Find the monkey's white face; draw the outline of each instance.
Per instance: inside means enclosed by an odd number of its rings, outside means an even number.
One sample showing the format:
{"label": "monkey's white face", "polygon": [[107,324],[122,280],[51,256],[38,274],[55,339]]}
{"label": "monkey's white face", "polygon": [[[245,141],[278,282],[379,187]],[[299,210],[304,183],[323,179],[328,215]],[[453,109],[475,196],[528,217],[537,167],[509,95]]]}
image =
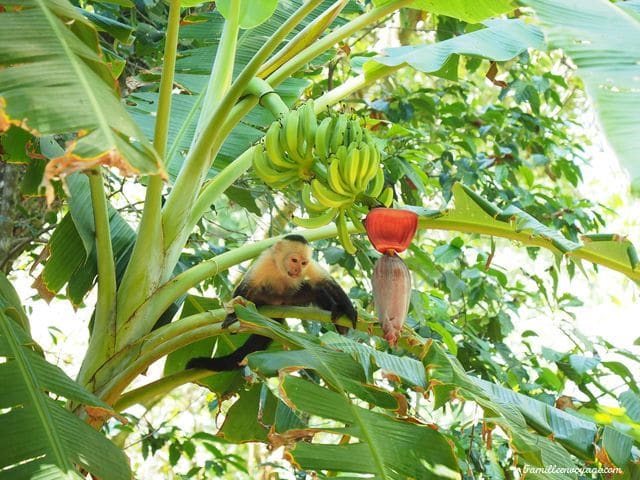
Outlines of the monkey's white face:
{"label": "monkey's white face", "polygon": [[284,267],[289,277],[297,279],[303,277],[305,269],[309,262],[308,258],[301,254],[297,253],[291,253],[285,257]]}

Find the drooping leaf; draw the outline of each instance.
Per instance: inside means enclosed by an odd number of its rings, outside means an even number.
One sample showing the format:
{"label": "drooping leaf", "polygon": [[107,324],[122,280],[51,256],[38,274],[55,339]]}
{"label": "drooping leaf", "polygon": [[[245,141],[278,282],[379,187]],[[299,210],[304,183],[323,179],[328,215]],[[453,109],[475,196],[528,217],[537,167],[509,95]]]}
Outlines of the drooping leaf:
{"label": "drooping leaf", "polygon": [[162,172],[158,157],[150,144],[124,110],[115,87],[115,82],[107,66],[100,57],[96,32],[92,25],[65,0],[50,2],[28,0],[20,3],[20,9],[14,6],[15,2],[0,1],[0,64],[5,68],[0,69],[0,132],[7,130],[12,123],[38,134],[80,133],[78,137],[62,156],[51,161],[47,166],[46,175],[48,179],[103,164],[117,167],[125,174]]}
{"label": "drooping leaf", "polygon": [[[44,298],[49,298],[67,285],[70,299],[76,305],[80,304],[85,296],[94,285],[97,274],[97,265],[95,247],[95,234],[92,205],[88,181],[85,174],[77,173],[68,177],[67,183],[70,194],[69,203],[69,210],[52,235],[48,245],[49,256],[44,268],[36,282],[39,291]],[[112,205],[108,203],[109,224],[116,271],[119,278],[123,273],[130,254],[130,249],[136,237],[134,230]]]}
{"label": "drooping leaf", "polygon": [[426,389],[428,386],[423,364],[417,360],[411,358],[394,355],[376,350],[369,346],[355,342],[347,337],[342,336],[329,332],[322,337],[322,342],[332,347],[351,354],[366,368],[368,361],[368,357],[371,357],[377,366],[385,371],[396,375],[409,384],[416,387]]}
{"label": "drooping leaf", "polygon": [[273,424],[279,400],[264,387],[259,385],[254,385],[250,390],[241,392],[239,398],[228,411],[220,431],[220,435],[227,440],[236,443],[255,441],[266,442],[268,438],[268,425]]}
{"label": "drooping leaf", "polygon": [[241,28],[246,29],[254,28],[263,23],[273,14],[277,6],[277,0],[261,0],[259,3],[252,0],[217,0],[216,5],[222,15],[228,19],[233,3],[239,2],[239,23]]}
{"label": "drooping leaf", "polygon": [[632,179],[640,180],[640,163],[637,158],[637,153],[640,149],[640,125],[638,113],[640,109],[640,48],[640,19],[620,7],[621,3],[598,0],[586,0],[579,3],[579,14],[576,14],[576,4],[567,0],[523,0],[524,4],[532,7],[539,18],[550,48],[561,48],[578,67],[577,73],[582,79],[592,100],[606,136],[621,162],[631,174]]}
{"label": "drooping leaf", "polygon": [[[394,67],[406,64],[422,72],[429,73],[440,72],[444,65],[452,56],[463,55],[471,55],[498,61],[505,61],[515,57],[530,47],[540,48],[544,45],[542,33],[537,27],[527,24],[520,20],[490,20],[485,22],[486,28],[452,38],[441,42],[423,45],[415,45],[386,49],[384,55],[376,57],[365,64],[365,73],[375,68],[372,64],[378,63],[387,66]],[[457,68],[454,70],[448,69],[449,74],[446,78],[457,80]]]}
{"label": "drooping leaf", "polygon": [[5,313],[18,322],[18,323],[26,332],[30,332],[30,324],[19,297],[13,286],[4,274],[5,273],[0,272],[0,306],[5,312]]}
{"label": "drooping leaf", "polygon": [[[432,379],[436,381],[445,392],[455,388],[457,396],[477,403],[484,409],[487,420],[500,426],[509,436],[512,447],[524,463],[534,466],[541,466],[551,464],[566,467],[573,467],[573,462],[569,453],[563,447],[566,441],[568,448],[588,447],[580,452],[583,458],[592,458],[592,443],[587,444],[579,435],[596,431],[595,424],[571,417],[560,410],[546,410],[547,405],[527,397],[521,398],[515,392],[468,375],[456,359],[447,355],[438,344],[432,343],[424,360]],[[559,427],[562,439],[555,443],[546,438],[550,425]],[[533,476],[541,480],[545,478],[564,479],[575,478],[567,474],[545,473],[543,476]],[[534,434],[526,427],[527,423],[542,435]]]}
{"label": "drooping leaf", "polygon": [[605,426],[602,437],[602,446],[610,460],[616,465],[623,468],[631,458],[631,451],[633,444],[633,439],[615,429],[608,426]]}
{"label": "drooping leaf", "polygon": [[110,407],[66,376],[62,370],[50,364],[32,350],[33,342],[17,323],[7,317],[5,313],[6,305],[0,305],[0,356],[7,360],[0,364],[0,381],[3,387],[0,397],[0,428],[3,433],[0,437],[0,469],[3,478],[11,479],[38,478],[84,478],[78,470],[78,466],[105,480],[130,479],[131,475],[126,455],[109,440],[51,398],[50,393],[86,405],[90,414],[104,416],[114,414]]}
{"label": "drooping leaf", "polygon": [[573,259],[589,261],[616,270],[635,280],[640,280],[640,270],[637,269],[638,257],[636,250],[632,243],[623,236],[612,234],[586,235],[582,244],[574,242],[566,238],[559,232],[543,224],[519,208],[512,206],[502,209],[484,199],[463,185],[456,183],[452,188],[455,208],[438,213],[419,208],[412,208],[421,215],[420,224],[421,228],[431,228],[489,235],[519,241],[523,244],[545,248],[557,254],[566,255]]}
{"label": "drooping leaf", "polygon": [[630,390],[628,390],[619,395],[619,401],[621,406],[625,408],[627,416],[631,418],[634,422],[640,423],[640,395]]}
{"label": "drooping leaf", "polygon": [[87,10],[78,8],[77,10],[94,24],[97,30],[109,33],[113,37],[123,44],[130,44],[132,41],[132,36],[134,29],[130,26],[126,25],[111,18],[91,12]]}
{"label": "drooping leaf", "polygon": [[359,442],[336,445],[304,442],[299,442],[289,452],[295,463],[306,469],[374,474],[375,478],[390,479],[418,478],[423,479],[461,479],[453,449],[444,436],[428,426],[403,421],[375,411],[370,411],[352,403],[344,393],[334,392],[310,382],[291,376],[286,376],[280,387],[288,402],[300,411],[346,424],[341,428],[328,428],[308,429],[310,433],[333,432],[357,438]]}
{"label": "drooping leaf", "polygon": [[[515,8],[514,3],[510,0],[480,0],[471,2],[464,0],[414,0],[408,7],[424,10],[432,13],[460,19],[470,23],[477,23],[487,18],[509,12]],[[379,6],[387,3],[391,0],[374,0],[374,5]]]}
{"label": "drooping leaf", "polygon": [[474,379],[493,399],[515,406],[524,417],[529,425],[533,426],[538,432],[545,435],[553,434],[554,440],[561,442],[563,446],[574,452],[587,452],[591,454],[597,431],[597,427],[594,423],[584,420],[529,397],[480,379]]}

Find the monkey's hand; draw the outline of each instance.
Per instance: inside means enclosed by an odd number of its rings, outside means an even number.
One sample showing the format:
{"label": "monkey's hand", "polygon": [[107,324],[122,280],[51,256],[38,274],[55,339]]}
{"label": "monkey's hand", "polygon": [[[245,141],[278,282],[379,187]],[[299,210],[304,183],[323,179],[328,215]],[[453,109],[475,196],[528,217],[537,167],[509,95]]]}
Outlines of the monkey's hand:
{"label": "monkey's hand", "polygon": [[240,296],[236,296],[230,301],[224,304],[224,308],[227,313],[227,315],[221,326],[223,329],[227,328],[238,320],[235,311],[235,305],[239,305],[248,306],[248,301],[244,297]]}
{"label": "monkey's hand", "polygon": [[[357,312],[350,301],[347,305],[346,303],[340,304],[334,304],[331,310],[331,319],[334,324],[340,317],[345,316],[351,320],[352,326],[355,330],[357,323]],[[336,328],[339,333],[344,335],[348,332],[349,328],[340,325],[336,325]]]}

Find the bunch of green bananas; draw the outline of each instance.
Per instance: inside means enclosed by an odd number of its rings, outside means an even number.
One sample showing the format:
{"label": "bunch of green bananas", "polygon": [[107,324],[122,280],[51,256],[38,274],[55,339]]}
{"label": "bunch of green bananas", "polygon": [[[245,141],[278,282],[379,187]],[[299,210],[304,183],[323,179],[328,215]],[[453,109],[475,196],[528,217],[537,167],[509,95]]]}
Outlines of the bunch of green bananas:
{"label": "bunch of green bananas", "polygon": [[315,163],[315,159],[313,151],[317,127],[317,121],[312,99],[299,108],[291,111],[281,119],[272,123],[264,138],[264,142],[254,150],[253,165],[256,173],[266,184],[275,189],[285,187],[298,180],[310,180],[314,175],[313,170]]}
{"label": "bunch of green bananas", "polygon": [[372,141],[368,133],[362,126],[356,117],[351,117],[347,114],[341,114],[325,118],[318,126],[315,139],[315,144],[317,155],[321,160],[326,161],[332,155],[337,154],[340,147],[347,147],[353,144],[358,144],[364,141],[368,143]]}
{"label": "bunch of green bananas", "polygon": [[281,189],[301,180],[303,202],[309,214],[309,218],[294,218],[293,223],[306,228],[317,228],[335,220],[340,240],[346,251],[353,254],[356,250],[348,234],[347,217],[363,231],[362,225],[359,219],[365,211],[359,205],[383,203],[386,207],[391,203],[393,192],[391,188],[384,188],[384,175],[381,166],[381,155],[376,143],[357,117],[347,114],[331,115],[318,123],[315,113],[313,101],[309,101],[271,124],[263,140],[254,150],[253,165],[257,176],[273,189]]}
{"label": "bunch of green bananas", "polygon": [[294,218],[293,223],[308,228],[317,228],[327,224],[335,219],[340,241],[347,252],[353,254],[356,250],[349,236],[347,224],[348,216],[361,232],[365,230],[359,218],[362,214],[357,205],[359,201],[367,199],[376,200],[387,206],[391,203],[393,192],[390,187],[384,188],[384,175],[380,162],[380,152],[371,139],[369,141],[353,142],[348,147],[341,145],[336,148],[336,152],[327,158],[328,167],[326,175],[326,184],[319,178],[314,178],[310,184],[304,184],[302,191],[302,200],[310,215],[308,219]]}

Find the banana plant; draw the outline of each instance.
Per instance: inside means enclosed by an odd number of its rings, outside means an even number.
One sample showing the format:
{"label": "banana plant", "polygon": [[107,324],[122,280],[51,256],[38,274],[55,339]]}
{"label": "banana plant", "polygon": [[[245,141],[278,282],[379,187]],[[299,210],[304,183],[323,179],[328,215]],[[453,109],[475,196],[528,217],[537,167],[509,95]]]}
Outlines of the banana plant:
{"label": "banana plant", "polygon": [[[532,49],[546,48],[541,29],[520,19],[493,18],[515,10],[511,0],[463,3],[440,0],[376,0],[361,12],[349,1],[298,0],[284,3],[217,0],[216,11],[199,19],[209,30],[182,21],[189,1],[169,0],[161,72],[151,92],[133,93],[122,103],[114,76],[115,67],[101,51],[97,28],[109,28],[64,0],[0,1],[0,133],[23,129],[40,138],[42,154],[49,159],[42,177],[48,199],[67,194],[67,213],[50,239],[50,257],[39,279],[39,291],[53,296],[66,286],[70,297],[78,305],[96,283],[97,297],[89,344],[76,382],[106,405],[121,409],[145,399],[160,397],[182,383],[207,380],[214,390],[225,393],[239,389],[238,375],[228,378],[182,369],[193,344],[241,330],[273,337],[294,349],[288,353],[251,355],[248,365],[265,376],[275,376],[294,365],[316,370],[330,389],[283,373],[281,391],[264,393],[277,408],[305,412],[345,424],[342,428],[296,430],[297,422],[280,424],[276,430],[303,468],[375,474],[381,478],[460,478],[457,456],[444,435],[403,415],[401,403],[369,381],[370,367],[354,346],[330,342],[322,346],[289,333],[255,312],[240,309],[240,325],[224,331],[219,327],[225,312],[210,305],[174,317],[190,288],[258,255],[278,239],[273,237],[230,250],[196,265],[185,266],[180,259],[191,232],[225,191],[247,172],[270,173],[254,160],[268,148],[270,125],[323,115],[339,102],[406,67],[454,80],[458,56],[478,57],[501,63]],[[570,241],[516,208],[501,209],[460,186],[455,188],[454,208],[436,214],[416,208],[422,227],[502,237],[613,268],[638,280],[636,249],[621,236],[587,237],[583,246]],[[470,32],[433,44],[399,47],[367,60],[360,73],[305,105],[305,117],[292,105],[306,86],[295,75],[339,44],[405,8],[423,9],[476,24]],[[538,466],[552,458],[570,464],[568,451],[588,460],[595,452],[571,430],[566,448],[528,431],[536,419],[490,399],[498,394],[464,374],[435,346],[408,336],[399,343],[421,351],[422,367],[410,366],[411,378],[430,374],[413,387],[465,385],[460,397],[479,403],[491,419],[507,432],[522,461]],[[317,201],[327,198],[317,212],[328,225],[299,231],[310,241],[339,237],[347,250],[351,250],[350,236],[360,231],[354,211],[312,181],[310,187]],[[145,197],[141,221],[135,230],[108,202],[105,185],[110,166],[123,175],[144,177]],[[168,355],[183,355],[161,380],[128,392],[127,387],[155,361]],[[629,111],[624,99],[637,98],[637,89],[616,91],[616,101],[598,103],[606,125],[615,125],[616,111]],[[312,174],[340,186],[340,164],[351,165],[351,155],[340,161],[338,138],[333,160]],[[321,447],[301,441],[324,430],[361,441]],[[380,199],[382,170],[372,170],[356,193]],[[261,410],[262,397],[253,390],[246,391],[235,410],[245,413]],[[286,153],[295,161],[305,162],[298,129],[291,129]],[[205,45],[182,53],[178,47],[182,34],[190,29]],[[544,28],[553,23],[547,4],[565,4],[562,0],[528,3],[541,12]],[[410,448],[408,438],[422,440],[434,447],[402,458],[397,453]],[[630,131],[623,136],[611,135],[611,143],[625,151],[638,136]],[[286,314],[326,322],[325,312],[289,309]],[[228,426],[238,441],[267,438],[264,431],[244,432]],[[73,456],[63,455],[53,462],[62,469],[72,462],[87,467]],[[635,26],[624,31],[637,40],[637,17],[624,18]],[[106,417],[88,415],[87,422],[100,428]],[[556,429],[552,423],[538,426],[543,436]],[[615,459],[624,465],[631,457],[631,448]],[[102,478],[122,478],[121,473],[97,471]],[[372,329],[365,311],[358,329]],[[380,410],[370,413],[357,402],[367,402]],[[618,7],[609,4],[608,14],[619,15]],[[278,311],[265,308],[263,315],[281,315]],[[0,341],[14,336],[6,327]],[[347,172],[352,182],[358,182],[356,172]],[[399,446],[395,452],[384,443],[389,441]],[[383,357],[380,367],[396,361]],[[364,202],[354,193],[352,203]],[[321,411],[321,397],[329,410]],[[70,401],[88,401],[69,395]],[[456,377],[442,380],[449,371]]]}

